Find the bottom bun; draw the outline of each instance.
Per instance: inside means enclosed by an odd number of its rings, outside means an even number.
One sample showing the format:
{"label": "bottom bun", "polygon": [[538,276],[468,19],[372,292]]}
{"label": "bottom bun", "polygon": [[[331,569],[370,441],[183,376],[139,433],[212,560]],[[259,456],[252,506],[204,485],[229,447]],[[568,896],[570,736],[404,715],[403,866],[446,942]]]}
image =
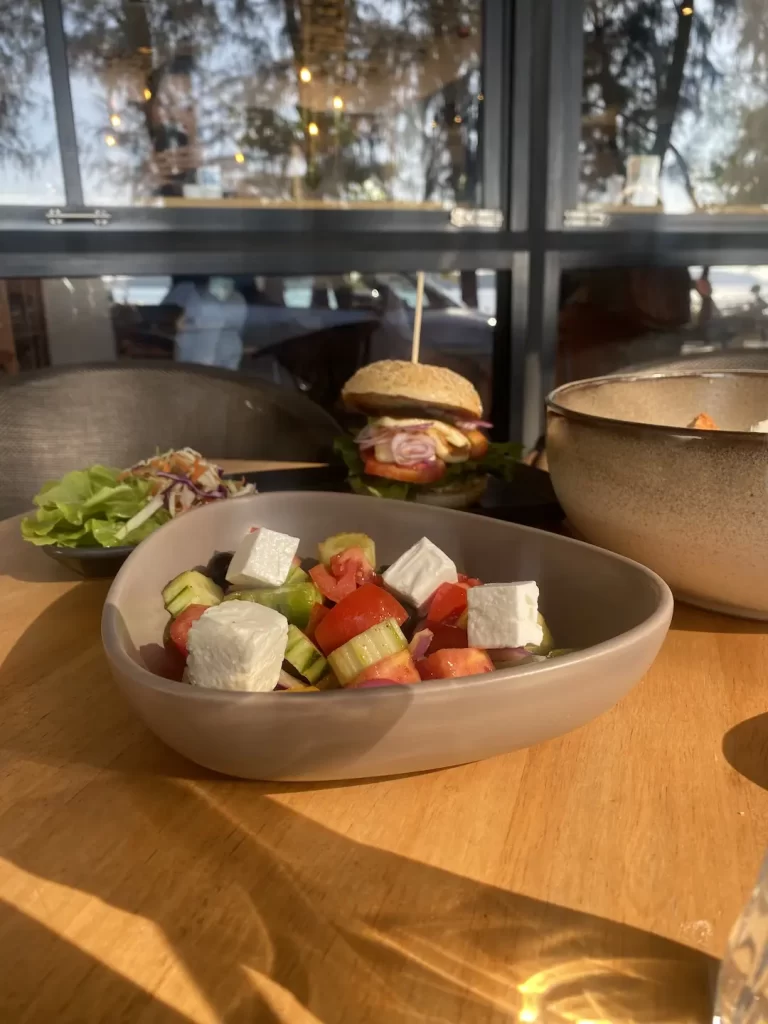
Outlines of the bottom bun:
{"label": "bottom bun", "polygon": [[415,498],[416,502],[457,510],[468,508],[476,504],[482,497],[487,489],[488,477],[484,476],[476,478],[469,482],[461,489],[440,489],[425,491],[417,494]]}

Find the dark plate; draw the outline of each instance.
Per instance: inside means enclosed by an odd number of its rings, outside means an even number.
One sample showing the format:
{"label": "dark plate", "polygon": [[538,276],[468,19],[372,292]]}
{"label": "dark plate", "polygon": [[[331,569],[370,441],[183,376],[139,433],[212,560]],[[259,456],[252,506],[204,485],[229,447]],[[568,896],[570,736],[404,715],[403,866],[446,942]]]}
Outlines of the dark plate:
{"label": "dark plate", "polygon": [[112,548],[70,548],[54,546],[43,546],[42,550],[50,557],[73,571],[86,578],[110,578],[115,576],[128,556],[135,550],[135,546],[124,546]]}
{"label": "dark plate", "polygon": [[[478,514],[531,526],[551,527],[564,520],[564,513],[558,502],[550,480],[549,474],[521,463],[516,470],[515,479],[509,483],[492,478],[487,491],[479,504],[469,510]],[[347,472],[345,466],[329,465],[329,466],[300,469],[266,470],[243,474],[246,480],[255,483],[261,493],[294,490],[345,492],[349,490],[347,483]]]}

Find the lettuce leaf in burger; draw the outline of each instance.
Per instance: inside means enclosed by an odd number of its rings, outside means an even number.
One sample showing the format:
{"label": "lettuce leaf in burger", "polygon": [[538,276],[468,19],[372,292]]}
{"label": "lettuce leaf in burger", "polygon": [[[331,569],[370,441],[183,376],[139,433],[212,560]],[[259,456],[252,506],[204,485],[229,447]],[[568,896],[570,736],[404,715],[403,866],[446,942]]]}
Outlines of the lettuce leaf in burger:
{"label": "lettuce leaf in burger", "polygon": [[340,438],[335,446],[349,469],[351,488],[361,494],[415,501],[462,509],[478,502],[485,491],[489,474],[509,480],[521,453],[520,445],[490,443],[482,430],[491,424],[484,422],[481,398],[471,382],[453,371],[436,366],[393,360],[372,363],[358,370],[342,389],[342,400],[348,409],[368,416],[367,425],[353,437]]}

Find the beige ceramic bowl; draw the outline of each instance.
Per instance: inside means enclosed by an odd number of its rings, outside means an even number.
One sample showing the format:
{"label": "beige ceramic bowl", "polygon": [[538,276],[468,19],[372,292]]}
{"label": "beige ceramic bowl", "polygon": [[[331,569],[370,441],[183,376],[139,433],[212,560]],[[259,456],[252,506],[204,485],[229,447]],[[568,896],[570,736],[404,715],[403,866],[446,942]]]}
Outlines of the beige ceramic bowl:
{"label": "beige ceramic bowl", "polygon": [[[369,777],[437,768],[484,758],[542,741],[576,728],[612,706],[641,678],[654,659],[668,629],[673,602],[667,586],[649,570],[607,552],[562,537],[461,512],[344,494],[274,493],[213,504],[174,520],[143,542],[126,561],[107,596],[102,627],[104,645],[119,687],[150,729],[175,750],[209,768],[244,778],[299,780]],[[366,531],[376,540],[380,563],[390,562],[425,534],[449,553],[461,569],[489,581],[537,579],[542,593],[542,608],[559,646],[587,648],[580,653],[543,663],[466,679],[388,688],[300,695],[215,692],[165,680],[145,669],[141,649],[160,641],[166,619],[160,594],[163,583],[186,568],[205,563],[215,550],[231,550],[254,523],[302,537],[300,553],[312,556],[320,539],[339,531]]]}
{"label": "beige ceramic bowl", "polygon": [[[646,564],[662,576],[681,600],[712,610],[768,620],[768,435],[748,433],[750,425],[768,418],[768,373],[757,371],[612,376],[577,382],[559,388],[548,397],[547,457],[553,485],[571,524],[581,537]],[[723,430],[703,431],[684,428],[701,412],[707,412]]]}

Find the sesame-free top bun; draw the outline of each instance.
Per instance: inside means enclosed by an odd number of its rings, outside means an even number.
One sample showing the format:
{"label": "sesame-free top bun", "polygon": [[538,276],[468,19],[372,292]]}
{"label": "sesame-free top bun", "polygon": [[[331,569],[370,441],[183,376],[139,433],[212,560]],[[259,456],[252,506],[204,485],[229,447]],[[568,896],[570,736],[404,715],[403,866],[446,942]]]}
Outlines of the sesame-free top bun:
{"label": "sesame-free top bun", "polygon": [[385,360],[372,363],[359,369],[347,382],[342,391],[342,398],[347,408],[368,414],[376,414],[425,407],[454,413],[469,419],[482,418],[482,403],[478,392],[469,380],[447,368],[398,360]]}

